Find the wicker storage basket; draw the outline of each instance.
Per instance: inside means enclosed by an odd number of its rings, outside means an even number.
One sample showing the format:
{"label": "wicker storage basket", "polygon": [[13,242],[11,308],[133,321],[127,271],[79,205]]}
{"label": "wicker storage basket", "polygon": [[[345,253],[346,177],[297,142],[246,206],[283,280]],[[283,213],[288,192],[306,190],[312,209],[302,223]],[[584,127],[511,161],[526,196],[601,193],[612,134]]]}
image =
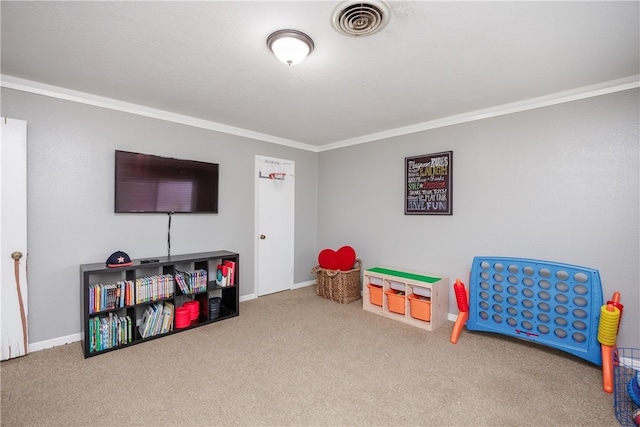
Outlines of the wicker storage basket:
{"label": "wicker storage basket", "polygon": [[343,304],[347,304],[355,301],[361,298],[361,266],[362,262],[357,258],[353,269],[347,271],[331,270],[322,268],[318,265],[311,270],[312,273],[317,274],[316,291],[317,295]]}

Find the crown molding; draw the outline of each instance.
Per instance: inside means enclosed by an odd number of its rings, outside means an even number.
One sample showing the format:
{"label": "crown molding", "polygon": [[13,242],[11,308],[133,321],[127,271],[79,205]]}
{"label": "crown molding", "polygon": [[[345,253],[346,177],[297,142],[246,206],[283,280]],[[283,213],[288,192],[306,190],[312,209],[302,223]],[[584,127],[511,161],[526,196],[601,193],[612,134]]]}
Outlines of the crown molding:
{"label": "crown molding", "polygon": [[0,75],[0,86],[7,88],[55,98],[114,110],[200,128],[285,146],[310,151],[317,152],[316,146],[231,126],[226,125],[211,121],[195,118],[158,109],[151,108],[106,97],[99,96],[87,93],[4,75]]}
{"label": "crown molding", "polygon": [[4,75],[0,75],[0,86],[7,88],[114,110],[186,125],[309,151],[317,153],[376,141],[454,125],[536,109],[628,90],[640,88],[640,75],[636,75],[553,94],[456,115],[408,126],[397,128],[318,146],[303,143],[257,132],[178,114],[100,96]]}
{"label": "crown molding", "polygon": [[588,98],[634,89],[640,87],[640,75],[637,75],[615,80],[540,97],[525,100],[447,117],[404,127],[397,128],[332,143],[320,146],[318,152],[326,151],[410,134],[494,117],[546,107]]}

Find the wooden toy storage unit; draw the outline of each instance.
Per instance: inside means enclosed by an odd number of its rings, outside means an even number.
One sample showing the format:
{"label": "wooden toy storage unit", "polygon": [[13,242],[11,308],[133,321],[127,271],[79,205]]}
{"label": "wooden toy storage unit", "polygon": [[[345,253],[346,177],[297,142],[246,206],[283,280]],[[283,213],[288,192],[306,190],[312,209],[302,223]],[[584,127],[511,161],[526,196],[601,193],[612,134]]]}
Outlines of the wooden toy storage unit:
{"label": "wooden toy storage unit", "polygon": [[[387,267],[375,267],[363,271],[363,309],[368,311],[430,331],[434,331],[447,321],[448,309],[448,278],[437,275],[420,273]],[[430,302],[411,300],[411,294],[424,295],[430,295]],[[429,312],[424,314],[421,306],[424,302]],[[404,295],[393,295],[393,292],[403,291]],[[372,300],[380,304],[372,303]]]}

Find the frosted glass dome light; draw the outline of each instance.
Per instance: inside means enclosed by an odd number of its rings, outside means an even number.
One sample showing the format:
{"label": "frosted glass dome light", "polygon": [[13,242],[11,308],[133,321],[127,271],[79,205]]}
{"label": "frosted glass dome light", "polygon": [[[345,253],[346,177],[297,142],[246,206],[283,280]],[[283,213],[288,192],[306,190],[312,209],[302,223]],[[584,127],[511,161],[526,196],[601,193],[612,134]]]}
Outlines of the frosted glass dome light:
{"label": "frosted glass dome light", "polygon": [[296,30],[280,30],[271,34],[267,39],[267,44],[270,49],[279,60],[289,65],[294,65],[301,62],[313,51],[314,47],[313,40],[305,34]]}

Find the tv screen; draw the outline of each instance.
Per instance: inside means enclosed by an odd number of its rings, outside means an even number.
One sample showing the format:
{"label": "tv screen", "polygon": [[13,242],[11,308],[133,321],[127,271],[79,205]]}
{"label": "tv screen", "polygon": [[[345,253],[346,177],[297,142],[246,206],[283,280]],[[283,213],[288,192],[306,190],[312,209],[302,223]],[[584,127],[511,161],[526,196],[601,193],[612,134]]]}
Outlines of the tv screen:
{"label": "tv screen", "polygon": [[115,213],[218,213],[219,164],[179,159],[115,150]]}

